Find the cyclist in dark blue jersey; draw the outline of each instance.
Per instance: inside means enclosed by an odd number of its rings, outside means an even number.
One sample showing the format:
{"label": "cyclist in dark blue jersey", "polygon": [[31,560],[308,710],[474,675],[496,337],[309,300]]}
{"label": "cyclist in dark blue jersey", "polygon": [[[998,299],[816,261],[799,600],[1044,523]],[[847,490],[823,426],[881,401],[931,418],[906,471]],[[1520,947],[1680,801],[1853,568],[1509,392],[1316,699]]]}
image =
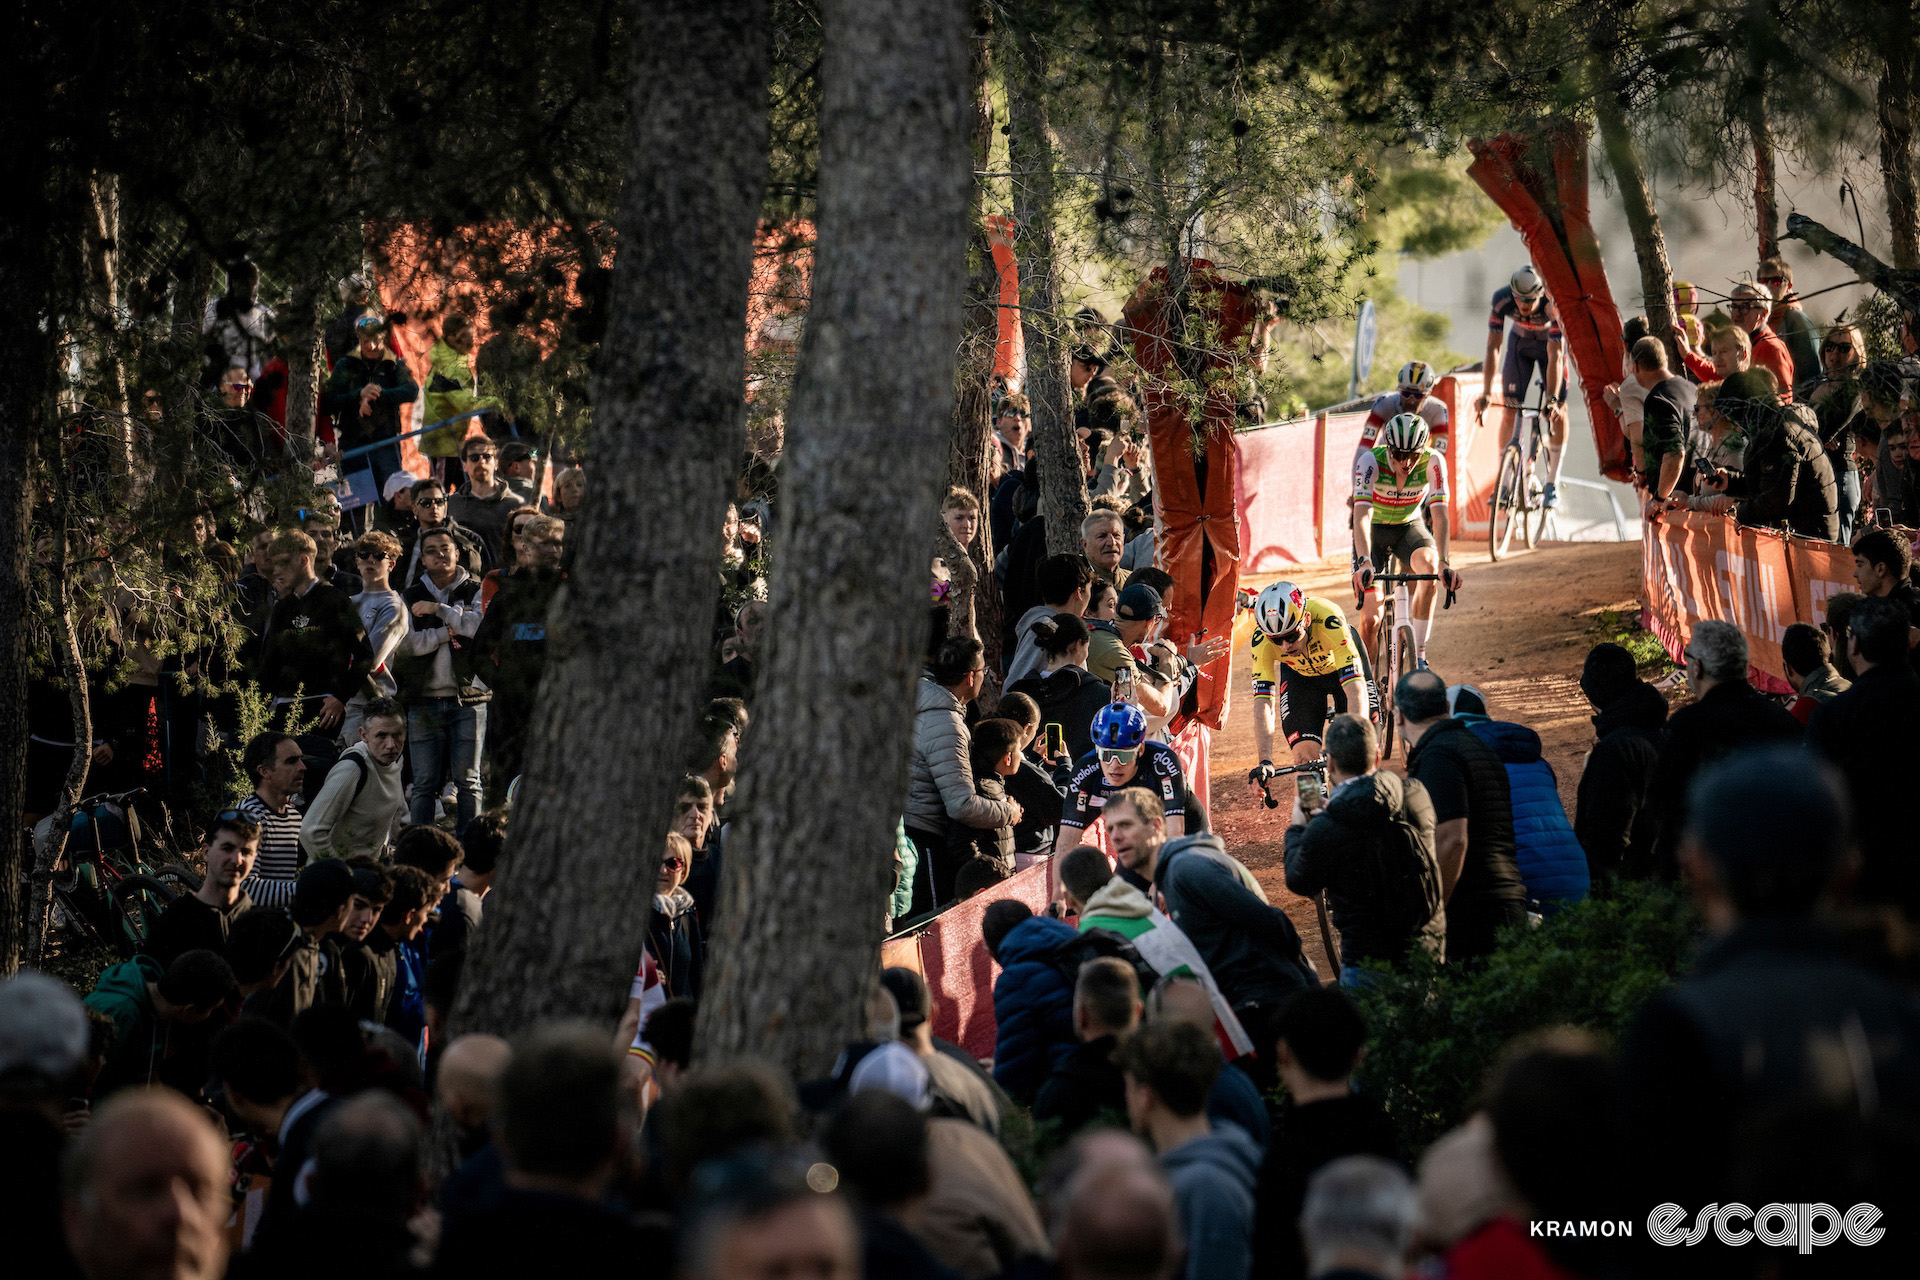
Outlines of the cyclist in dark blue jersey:
{"label": "cyclist in dark blue jersey", "polygon": [[[1515,415],[1536,375],[1540,376],[1546,402],[1548,475],[1543,497],[1549,510],[1559,504],[1557,489],[1567,436],[1565,343],[1557,310],[1546,294],[1544,282],[1530,264],[1514,272],[1509,285],[1498,290],[1492,297],[1486,355],[1483,364],[1483,391],[1474,403],[1477,418],[1491,405],[1494,369],[1501,369],[1500,439],[1513,440]],[[1506,343],[1504,362],[1500,357],[1503,338]]]}
{"label": "cyclist in dark blue jersey", "polygon": [[1082,842],[1082,833],[1101,818],[1108,795],[1128,787],[1142,785],[1157,793],[1165,809],[1168,840],[1186,833],[1187,792],[1181,764],[1174,751],[1161,743],[1146,741],[1146,717],[1138,707],[1128,703],[1112,703],[1097,714],[1091,730],[1095,748],[1075,763],[1069,784],[1055,852],[1069,850]]}

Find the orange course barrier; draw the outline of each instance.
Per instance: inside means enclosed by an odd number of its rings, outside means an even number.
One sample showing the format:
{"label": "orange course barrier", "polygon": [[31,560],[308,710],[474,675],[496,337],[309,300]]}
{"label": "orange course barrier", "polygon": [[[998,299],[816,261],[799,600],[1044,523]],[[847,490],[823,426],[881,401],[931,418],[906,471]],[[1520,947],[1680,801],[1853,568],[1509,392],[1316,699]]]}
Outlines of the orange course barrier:
{"label": "orange course barrier", "polygon": [[1853,556],[1846,546],[1737,524],[1731,517],[1677,511],[1646,520],[1643,525],[1643,620],[1675,662],[1681,662],[1693,625],[1708,618],[1732,622],[1746,635],[1751,650],[1751,677],[1756,687],[1775,693],[1789,693],[1779,647],[1786,628],[1797,620],[1818,625],[1824,620],[1827,599],[1838,592],[1858,590],[1852,576]]}

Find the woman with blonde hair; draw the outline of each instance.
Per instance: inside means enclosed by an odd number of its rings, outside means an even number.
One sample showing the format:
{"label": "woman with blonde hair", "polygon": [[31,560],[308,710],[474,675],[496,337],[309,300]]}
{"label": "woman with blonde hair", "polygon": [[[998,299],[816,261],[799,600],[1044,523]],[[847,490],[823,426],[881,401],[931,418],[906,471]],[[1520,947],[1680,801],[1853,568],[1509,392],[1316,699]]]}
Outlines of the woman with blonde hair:
{"label": "woman with blonde hair", "polygon": [[1848,543],[1863,496],[1862,476],[1855,458],[1855,436],[1864,407],[1861,402],[1858,377],[1867,360],[1862,332],[1851,323],[1837,323],[1828,329],[1820,346],[1821,378],[1809,397],[1817,422],[1816,434],[1828,455],[1839,488],[1841,541]]}

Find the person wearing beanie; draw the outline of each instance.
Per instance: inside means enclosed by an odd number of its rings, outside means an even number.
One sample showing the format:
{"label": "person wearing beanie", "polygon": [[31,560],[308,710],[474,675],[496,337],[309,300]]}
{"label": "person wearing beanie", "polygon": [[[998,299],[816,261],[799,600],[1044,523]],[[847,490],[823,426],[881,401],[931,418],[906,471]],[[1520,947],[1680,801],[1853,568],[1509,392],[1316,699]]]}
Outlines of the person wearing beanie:
{"label": "person wearing beanie", "polygon": [[1517,860],[1531,910],[1546,916],[1589,895],[1591,876],[1585,853],[1570,824],[1560,798],[1556,772],[1544,756],[1540,735],[1525,725],[1493,719],[1483,694],[1476,686],[1462,684],[1448,687],[1449,712],[1491,747],[1507,770],[1513,809]]}
{"label": "person wearing beanie", "polygon": [[1659,818],[1648,802],[1669,704],[1659,690],[1639,678],[1633,656],[1619,644],[1601,643],[1589,651],[1578,683],[1596,713],[1592,718],[1596,736],[1578,786],[1573,830],[1587,857],[1592,883],[1626,874],[1648,874]]}
{"label": "person wearing beanie", "polygon": [[293,951],[287,971],[262,1011],[264,1016],[286,1028],[300,1012],[315,1003],[323,970],[337,965],[322,965],[322,941],[345,926],[355,888],[354,872],[344,861],[335,858],[320,858],[303,868],[296,882],[291,915],[303,934]]}

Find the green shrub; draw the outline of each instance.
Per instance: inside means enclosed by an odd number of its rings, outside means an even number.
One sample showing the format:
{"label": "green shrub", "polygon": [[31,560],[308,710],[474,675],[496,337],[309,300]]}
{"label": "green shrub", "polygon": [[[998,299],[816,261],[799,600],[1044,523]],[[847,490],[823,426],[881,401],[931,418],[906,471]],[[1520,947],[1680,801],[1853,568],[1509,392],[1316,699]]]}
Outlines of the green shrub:
{"label": "green shrub", "polygon": [[1378,970],[1372,988],[1354,993],[1369,1027],[1368,1053],[1361,1072],[1363,1086],[1381,1102],[1399,1130],[1404,1149],[1415,1154],[1465,1118],[1503,1048],[1516,1037],[1548,1026],[1569,1025],[1589,1030],[1614,1044],[1637,1010],[1687,966],[1699,934],[1699,921],[1680,889],[1636,882],[1623,885],[1609,898],[1592,898],[1560,912],[1537,928],[1509,930],[1496,953],[1472,968],[1457,968],[1418,958],[1404,974]]}

